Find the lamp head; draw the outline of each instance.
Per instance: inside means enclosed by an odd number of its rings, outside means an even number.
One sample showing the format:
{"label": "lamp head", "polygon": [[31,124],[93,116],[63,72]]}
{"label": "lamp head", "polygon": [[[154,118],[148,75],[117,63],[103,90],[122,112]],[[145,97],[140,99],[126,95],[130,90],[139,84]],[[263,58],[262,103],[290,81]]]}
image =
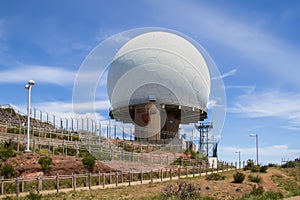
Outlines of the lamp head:
{"label": "lamp head", "polygon": [[28,85],[32,86],[30,85],[35,85],[35,81],[33,80],[29,80],[28,83]]}
{"label": "lamp head", "polygon": [[257,134],[249,134],[250,137],[256,137]]}
{"label": "lamp head", "polygon": [[30,86],[31,85],[26,84],[25,89],[28,90],[29,90]]}

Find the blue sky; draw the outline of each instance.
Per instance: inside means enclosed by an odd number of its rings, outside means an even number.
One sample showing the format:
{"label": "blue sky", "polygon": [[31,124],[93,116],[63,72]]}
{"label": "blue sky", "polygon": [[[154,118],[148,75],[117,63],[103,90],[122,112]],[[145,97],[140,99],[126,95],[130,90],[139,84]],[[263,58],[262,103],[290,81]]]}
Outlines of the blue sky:
{"label": "blue sky", "polygon": [[[24,87],[28,79],[34,79],[37,83],[33,90],[32,97],[32,105],[46,112],[69,114],[72,110],[72,95],[74,80],[81,64],[90,51],[106,38],[112,35],[129,29],[143,27],[165,27],[184,33],[198,42],[205,48],[217,65],[221,74],[226,88],[227,102],[227,113],[224,127],[219,145],[219,159],[230,161],[236,161],[238,156],[235,152],[240,150],[242,159],[255,158],[255,139],[249,137],[249,133],[257,133],[259,137],[259,152],[260,162],[280,162],[282,158],[293,159],[300,156],[299,136],[300,132],[300,82],[298,77],[300,73],[300,22],[300,1],[273,1],[269,0],[255,1],[237,1],[233,0],[213,1],[97,1],[19,1],[9,0],[0,2],[0,104],[10,103],[22,109],[26,109],[27,93]],[[98,109],[106,109],[109,105],[107,101],[97,101]]]}

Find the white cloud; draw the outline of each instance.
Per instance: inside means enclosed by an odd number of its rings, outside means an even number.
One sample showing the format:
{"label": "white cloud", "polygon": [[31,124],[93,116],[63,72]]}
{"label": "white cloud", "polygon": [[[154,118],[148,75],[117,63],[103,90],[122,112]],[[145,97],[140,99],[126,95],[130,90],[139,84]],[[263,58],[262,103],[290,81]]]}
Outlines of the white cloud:
{"label": "white cloud", "polygon": [[50,102],[44,102],[36,104],[34,105],[37,107],[42,110],[48,110],[49,112],[62,113],[71,113],[73,109],[73,107],[75,107],[83,113],[93,112],[93,107],[96,110],[107,110],[110,106],[108,99],[103,101],[99,101],[82,103],[75,105],[71,102],[56,102],[58,101]]}
{"label": "white cloud", "polygon": [[[109,101],[105,100],[106,101],[97,101],[90,103],[83,103],[79,105],[75,105],[71,102],[66,102],[58,101],[46,102],[36,103],[31,107],[37,109],[43,112],[43,113],[47,113],[63,118],[68,118],[72,117],[77,118],[88,117],[88,118],[100,120],[107,119],[107,117],[99,115],[99,111],[105,111],[110,106]],[[20,105],[16,106],[13,106],[24,113],[28,113],[26,111],[26,105]],[[78,110],[83,111],[80,113],[73,113],[73,106],[76,106],[77,106]],[[95,105],[95,110],[93,110],[93,106],[90,105]]]}
{"label": "white cloud", "polygon": [[0,72],[0,83],[21,83],[19,82],[25,83],[29,80],[32,79],[36,81],[36,83],[47,83],[56,84],[60,85],[73,84],[75,78],[76,72],[72,71],[62,68],[46,66],[30,65],[27,65],[13,69]]}
{"label": "white cloud", "polygon": [[300,127],[300,93],[294,93],[282,92],[275,90],[272,91],[268,91],[256,92],[248,93],[239,97],[232,107],[229,107],[227,110],[228,112],[241,114],[245,117],[255,118],[266,117],[273,117],[278,118],[287,123],[287,125],[281,128],[287,128],[293,130],[298,130]]}
{"label": "white cloud", "polygon": [[274,74],[279,78],[284,79],[289,82],[299,85],[299,80],[298,75],[300,72],[298,67],[297,67],[300,61],[300,49],[292,43],[287,43],[284,39],[274,36],[276,35],[263,27],[260,23],[260,21],[268,22],[264,17],[266,15],[257,15],[253,18],[249,17],[247,22],[244,18],[238,18],[236,14],[229,9],[218,8],[209,6],[203,3],[199,3],[182,1],[171,2],[173,9],[170,10],[168,5],[162,5],[157,7],[156,4],[149,4],[149,6],[156,6],[155,8],[157,14],[155,15],[158,19],[168,21],[177,21],[178,24],[182,24],[181,29],[183,28],[193,34],[218,42],[218,43],[226,46],[228,51],[233,50],[235,56],[240,57],[240,56],[248,58],[249,61],[257,65],[253,68],[265,69],[269,74]]}

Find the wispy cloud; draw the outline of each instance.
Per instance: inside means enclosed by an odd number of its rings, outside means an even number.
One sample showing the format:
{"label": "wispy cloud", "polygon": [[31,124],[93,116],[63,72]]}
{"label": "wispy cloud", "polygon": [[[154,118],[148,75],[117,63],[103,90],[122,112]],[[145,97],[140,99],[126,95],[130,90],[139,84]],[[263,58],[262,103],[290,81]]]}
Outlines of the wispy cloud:
{"label": "wispy cloud", "polygon": [[[101,115],[99,111],[107,111],[107,108],[110,106],[109,101],[105,100],[103,101],[98,101],[87,103],[85,103],[74,105],[73,104],[72,102],[54,101],[36,103],[31,107],[35,108],[44,113],[49,113],[50,115],[54,115],[61,118],[68,118],[72,117],[77,118],[87,118],[101,120],[107,119],[107,117]],[[26,113],[26,106],[27,105],[24,104],[20,105],[14,105],[14,107],[21,111],[21,112]],[[77,110],[78,110],[82,111],[80,113],[76,113],[72,112],[74,106],[76,106]]]}
{"label": "wispy cloud", "polygon": [[[260,21],[267,19],[257,17],[254,19],[249,18],[247,23],[246,19],[237,18],[235,14],[229,10],[219,8],[210,6],[204,3],[180,1],[171,2],[173,8],[171,11],[167,5],[157,6],[154,4],[148,6],[156,6],[155,9],[157,14],[155,15],[159,20],[172,21],[177,21],[178,24],[182,24],[179,28],[183,28],[191,33],[216,42],[225,46],[227,50],[234,50],[237,56],[241,56],[251,62],[256,64],[255,68],[263,69],[274,75],[291,83],[299,83],[298,75],[300,69],[297,67],[300,61],[300,49],[292,43],[288,43],[286,40],[276,36],[261,25]],[[176,10],[176,15],[174,15],[174,10]],[[156,9],[162,9],[159,11]]]}
{"label": "wispy cloud", "polygon": [[298,130],[300,127],[300,93],[291,93],[283,92],[276,90],[272,90],[268,91],[256,92],[248,93],[239,97],[232,107],[228,107],[227,111],[232,113],[236,113],[240,114],[245,117],[255,118],[266,117],[273,117],[281,119],[287,123],[287,125],[281,128],[288,128],[292,130]]}
{"label": "wispy cloud", "polygon": [[62,68],[47,66],[30,65],[27,65],[9,70],[3,71],[0,72],[0,84],[3,83],[18,83],[22,82],[22,83],[26,82],[31,79],[35,80],[38,83],[48,83],[60,85],[73,84],[76,73],[76,71],[72,71]]}
{"label": "wispy cloud", "polygon": [[230,71],[223,74],[222,73],[220,77],[212,77],[211,80],[220,79],[221,79],[231,76],[235,75],[237,71],[238,70],[234,69]]}

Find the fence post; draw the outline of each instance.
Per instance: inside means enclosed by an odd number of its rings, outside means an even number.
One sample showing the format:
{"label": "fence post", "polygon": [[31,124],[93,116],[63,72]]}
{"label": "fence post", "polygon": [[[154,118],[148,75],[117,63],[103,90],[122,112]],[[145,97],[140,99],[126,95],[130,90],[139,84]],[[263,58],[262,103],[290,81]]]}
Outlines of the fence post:
{"label": "fence post", "polygon": [[77,185],[76,180],[76,175],[77,174],[73,173],[73,190],[76,190],[76,183]]}
{"label": "fence post", "polygon": [[172,180],[172,176],[173,176],[172,172],[172,168],[170,168],[170,182]]}
{"label": "fence post", "polygon": [[109,184],[113,183],[112,182],[112,174],[110,170],[109,177]]}
{"label": "fence post", "polygon": [[2,176],[1,179],[1,195],[5,194],[4,193],[4,176]]}
{"label": "fence post", "polygon": [[229,169],[227,168],[229,167],[228,164],[229,163],[226,163],[227,171],[227,173]]}
{"label": "fence post", "polygon": [[21,188],[21,192],[24,192],[24,176],[22,176]]}
{"label": "fence post", "polygon": [[214,159],[212,162],[212,175],[214,172]]}
{"label": "fence post", "polygon": [[100,177],[100,170],[98,173],[98,186],[100,186],[100,180],[101,182]]}
{"label": "fence post", "polygon": [[143,181],[143,169],[141,167],[140,177],[141,185]]}
{"label": "fence post", "polygon": [[17,176],[16,178],[16,197],[20,196],[19,195],[19,181]]}
{"label": "fence post", "polygon": [[163,180],[163,169],[161,167],[161,183]]}
{"label": "fence post", "polygon": [[77,158],[79,154],[79,148],[77,140],[75,142],[76,156]]}
{"label": "fence post", "polygon": [[131,186],[131,171],[129,169],[129,186]]}
{"label": "fence post", "polygon": [[206,163],[206,176],[208,173],[208,167],[209,163],[207,161]]}
{"label": "fence post", "polygon": [[39,194],[42,189],[42,181],[41,176],[40,174],[37,178],[37,193]]}
{"label": "fence post", "polygon": [[188,177],[188,166],[186,166],[186,177]]}
{"label": "fence post", "polygon": [[[33,152],[34,154],[36,149],[35,144],[36,144],[35,140],[36,140],[34,136],[33,139]],[[34,135],[34,130],[33,132],[33,137]]]}
{"label": "fence post", "polygon": [[179,165],[178,170],[178,179],[180,179],[180,177],[181,169]]}
{"label": "fence post", "polygon": [[88,176],[88,185],[90,191],[91,188],[91,173],[89,173]]}
{"label": "fence post", "polygon": [[85,176],[85,185],[83,186],[87,187],[88,185],[88,173],[86,171]]}
{"label": "fence post", "polygon": [[105,173],[102,174],[103,183],[101,184],[103,184],[103,188],[105,188]]}
{"label": "fence post", "polygon": [[116,179],[116,187],[118,187],[118,172],[115,173]]}
{"label": "fence post", "polygon": [[59,174],[57,172],[56,177],[56,189],[58,193],[59,191]]}
{"label": "fence post", "polygon": [[[19,136],[18,134],[17,141],[17,152],[19,152],[20,140]],[[21,134],[20,132],[19,134]]]}
{"label": "fence post", "polygon": [[150,174],[150,178],[152,184],[153,182],[153,169],[151,169]]}
{"label": "fence post", "polygon": [[62,155],[64,155],[65,149],[65,138],[62,143]]}

